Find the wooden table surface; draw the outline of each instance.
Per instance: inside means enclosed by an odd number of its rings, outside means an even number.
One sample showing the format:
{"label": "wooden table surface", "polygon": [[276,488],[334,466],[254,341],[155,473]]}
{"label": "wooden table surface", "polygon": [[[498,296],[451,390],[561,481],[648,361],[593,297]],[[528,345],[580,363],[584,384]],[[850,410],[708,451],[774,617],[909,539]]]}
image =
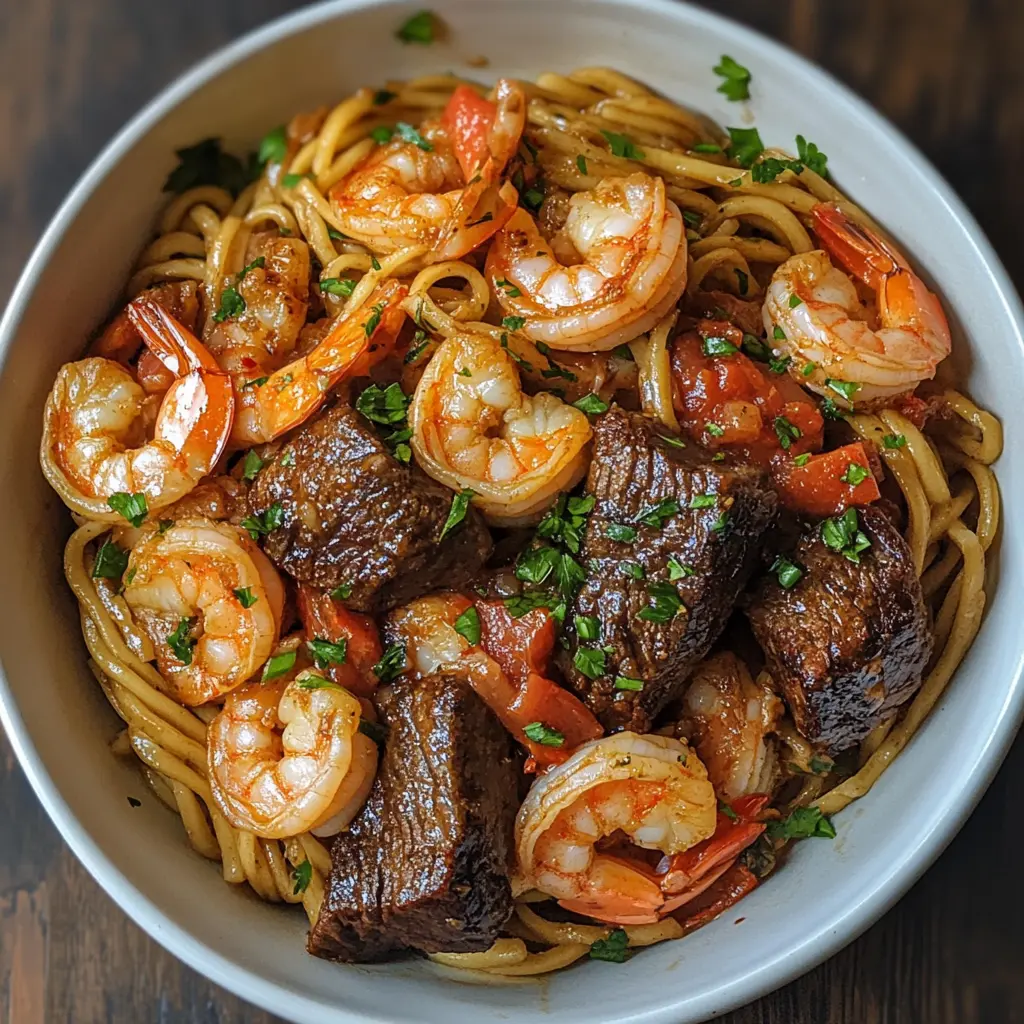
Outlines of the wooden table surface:
{"label": "wooden table surface", "polygon": [[[971,207],[1017,282],[1024,282],[1024,186],[1024,4],[1017,0],[731,0],[710,5],[787,43],[831,70],[887,115],[928,155]],[[0,219],[6,241],[0,249],[0,300],[4,300],[37,237],[66,191],[103,144],[142,104],[181,71],[225,42],[295,6],[283,0],[36,0],[29,4],[0,3]],[[888,915],[851,946],[796,983],[723,1019],[730,1024],[896,1024],[1010,1024],[1024,1021],[1024,893],[1019,868],[1024,830],[1013,781],[1024,768],[1024,740],[1018,742],[981,806],[942,858]],[[131,1022],[135,1024],[268,1024],[276,1018],[241,1001],[180,964],[129,921],[77,863],[43,812],[0,735],[0,1024]]]}

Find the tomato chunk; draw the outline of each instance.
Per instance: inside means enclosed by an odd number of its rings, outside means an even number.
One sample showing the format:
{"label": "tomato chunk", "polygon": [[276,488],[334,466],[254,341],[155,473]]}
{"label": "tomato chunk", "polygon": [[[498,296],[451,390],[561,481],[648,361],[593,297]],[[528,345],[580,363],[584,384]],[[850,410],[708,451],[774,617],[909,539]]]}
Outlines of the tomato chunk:
{"label": "tomato chunk", "polygon": [[791,510],[814,516],[827,517],[841,512],[849,506],[870,504],[881,496],[862,442],[854,442],[843,447],[812,456],[802,465],[797,465],[792,461],[777,463],[773,468],[773,480],[783,504]]}
{"label": "tomato chunk", "polygon": [[442,123],[448,127],[451,133],[456,156],[467,180],[475,173],[488,151],[488,138],[496,117],[497,109],[494,103],[482,97],[468,85],[462,84],[454,91],[442,115]]}
{"label": "tomato chunk", "polygon": [[739,350],[744,334],[726,321],[702,320],[696,330],[676,337],[671,350],[674,408],[684,429],[696,440],[710,448],[728,448],[764,465],[782,456],[795,456],[820,449],[823,439],[823,419],[813,399],[786,373],[774,373]]}
{"label": "tomato chunk", "polygon": [[322,638],[335,643],[344,640],[346,644],[346,660],[340,664],[329,664],[323,670],[328,677],[357,696],[370,697],[379,683],[372,667],[381,659],[382,650],[376,625],[371,617],[353,612],[327,594],[301,583],[298,589],[298,607],[308,640]]}
{"label": "tomato chunk", "polygon": [[[504,686],[496,679],[474,681],[474,686],[507,728],[529,751],[538,766],[544,767],[563,762],[579,744],[603,735],[603,728],[586,706],[572,694],[544,675],[555,639],[555,623],[546,609],[537,608],[518,618],[513,617],[501,601],[485,601],[475,603],[481,622],[481,646],[497,664],[508,682]],[[559,746],[541,743],[527,737],[523,729],[533,723],[539,723],[564,737]]]}

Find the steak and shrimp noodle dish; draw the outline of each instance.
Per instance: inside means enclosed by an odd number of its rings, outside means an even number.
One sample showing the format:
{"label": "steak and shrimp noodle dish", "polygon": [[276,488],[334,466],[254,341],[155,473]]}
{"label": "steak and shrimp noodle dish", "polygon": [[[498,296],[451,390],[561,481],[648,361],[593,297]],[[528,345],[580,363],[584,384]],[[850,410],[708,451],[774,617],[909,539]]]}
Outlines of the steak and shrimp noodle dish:
{"label": "steak and shrimp noodle dish", "polygon": [[[446,74],[366,88],[270,131],[247,164],[209,138],[179,152],[168,203],[115,311],[81,358],[60,368],[44,410],[41,468],[74,517],[64,568],[79,605],[89,668],[124,726],[112,745],[181,821],[187,841],[233,884],[307,912],[311,954],[345,962],[424,954],[442,965],[510,975],[542,974],[584,958],[618,961],[702,926],[782,869],[792,841],[830,842],[844,823],[831,817],[870,789],[928,715],[976,635],[985,603],[986,553],[997,531],[1000,424],[957,389],[944,305],[881,226],[836,189],[826,155],[805,137],[777,150],[752,127],[724,129],[612,69],[592,68],[485,86]],[[750,72],[723,57],[725,96],[743,101]]]}

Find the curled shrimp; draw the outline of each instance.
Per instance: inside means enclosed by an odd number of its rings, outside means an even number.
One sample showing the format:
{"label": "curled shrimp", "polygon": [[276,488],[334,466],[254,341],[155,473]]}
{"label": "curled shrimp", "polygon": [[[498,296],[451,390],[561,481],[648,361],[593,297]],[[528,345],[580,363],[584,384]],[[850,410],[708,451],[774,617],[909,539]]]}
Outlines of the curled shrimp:
{"label": "curled shrimp", "polygon": [[368,159],[335,185],[329,199],[342,231],[382,256],[409,246],[428,246],[431,260],[458,259],[490,238],[512,216],[519,198],[513,185],[500,179],[505,165],[514,154],[525,123],[526,98],[520,84],[502,78],[495,87],[495,117],[489,129],[486,150],[474,173],[462,169],[457,153],[459,139],[452,139],[453,128],[439,121],[423,124],[412,140],[401,133],[372,152]]}
{"label": "curled shrimp", "polygon": [[[128,369],[112,360],[94,356],[62,366],[45,405],[40,461],[46,479],[72,510],[97,521],[116,522],[122,517],[108,505],[108,499],[117,493],[144,494],[148,510],[156,510],[179,500],[213,469],[227,445],[234,418],[235,406],[229,378],[220,371],[209,352],[157,303],[142,295],[128,305],[129,314],[150,348],[176,378],[161,399],[154,426],[149,414],[152,406]],[[154,337],[145,328],[151,317],[174,326],[173,336]]]}
{"label": "curled shrimp", "polygon": [[596,850],[598,841],[622,832],[633,845],[675,856],[712,837],[716,828],[716,798],[702,761],[683,742],[666,736],[622,732],[583,744],[569,759],[537,779],[519,810],[515,831],[519,873],[524,883],[558,899],[564,908],[612,923],[634,924],[655,922],[668,899],[657,878],[638,861]]}
{"label": "curled shrimp", "polygon": [[731,652],[720,652],[696,667],[683,700],[683,722],[689,729],[690,739],[704,763],[716,793],[727,799],[770,791],[777,771],[776,743],[773,734],[783,710],[782,701],[760,680],[755,683],[744,663]]}
{"label": "curled shrimp", "polygon": [[505,525],[528,522],[540,515],[562,492],[572,487],[587,471],[586,448],[592,432],[586,415],[548,392],[524,395],[517,366],[510,352],[488,334],[464,332],[447,339],[432,358],[415,391],[410,409],[411,443],[419,464],[431,477],[456,490],[468,488],[475,492],[474,503],[491,523]]}
{"label": "curled shrimp", "polygon": [[[938,365],[951,351],[951,335],[940,302],[891,244],[854,222],[837,205],[823,203],[813,208],[814,231],[826,249],[795,254],[777,268],[766,293],[763,316],[769,337],[780,352],[791,357],[790,373],[801,383],[848,406],[911,391],[921,381],[933,378]],[[873,291],[878,310],[872,318],[863,307],[854,282],[831,262],[830,254],[853,276]]]}
{"label": "curled shrimp", "polygon": [[310,831],[319,836],[330,836],[346,827],[362,807],[373,783],[378,759],[377,743],[359,731],[362,711],[359,700],[340,686],[307,669],[290,681],[284,678],[268,683],[252,683],[232,693],[208,727],[207,744],[211,786],[216,803],[231,825],[266,838],[286,838]]}
{"label": "curled shrimp", "polygon": [[527,211],[519,210],[496,236],[486,259],[487,278],[505,313],[525,319],[521,332],[528,338],[563,350],[604,351],[633,340],[653,327],[676,304],[685,289],[687,274],[687,249],[681,214],[675,204],[666,198],[664,180],[638,172],[623,178],[603,179],[594,189],[573,194],[565,224],[556,240],[558,252],[578,253],[579,261],[565,266]]}
{"label": "curled shrimp", "polygon": [[255,673],[271,653],[278,636],[284,602],[284,587],[273,565],[243,530],[227,523],[196,517],[179,519],[161,533],[154,525],[131,549],[123,594],[133,616],[155,645],[157,664],[172,697],[187,706],[200,705],[234,689]]}

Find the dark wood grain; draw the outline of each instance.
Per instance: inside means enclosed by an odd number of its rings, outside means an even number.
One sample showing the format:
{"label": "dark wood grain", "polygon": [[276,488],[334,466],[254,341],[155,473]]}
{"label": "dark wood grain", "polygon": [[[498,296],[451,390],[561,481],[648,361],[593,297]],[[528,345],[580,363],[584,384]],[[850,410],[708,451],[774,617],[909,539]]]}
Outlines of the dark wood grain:
{"label": "dark wood grain", "polygon": [[[830,0],[731,0],[708,5],[775,36],[819,62],[880,108],[929,156],[967,201],[1017,281],[1024,280],[1024,191],[1018,181],[1024,161],[1024,5],[1018,0],[867,0],[849,4]],[[42,227],[83,167],[127,117],[185,67],[233,37],[293,7],[282,0],[180,0],[173,4],[118,0],[10,0],[0,5],[0,219],[0,298],[5,297]],[[893,911],[854,944],[798,982],[723,1019],[730,1024],[1011,1024],[1024,1021],[1024,901],[1018,866],[1024,834],[1014,780],[1024,771],[1024,742],[1019,742],[980,807],[948,851]],[[0,741],[0,1024],[159,1022],[165,1024],[270,1024],[275,1019],[218,989],[162,951],[117,909],[70,855],[27,786],[5,740]]]}

